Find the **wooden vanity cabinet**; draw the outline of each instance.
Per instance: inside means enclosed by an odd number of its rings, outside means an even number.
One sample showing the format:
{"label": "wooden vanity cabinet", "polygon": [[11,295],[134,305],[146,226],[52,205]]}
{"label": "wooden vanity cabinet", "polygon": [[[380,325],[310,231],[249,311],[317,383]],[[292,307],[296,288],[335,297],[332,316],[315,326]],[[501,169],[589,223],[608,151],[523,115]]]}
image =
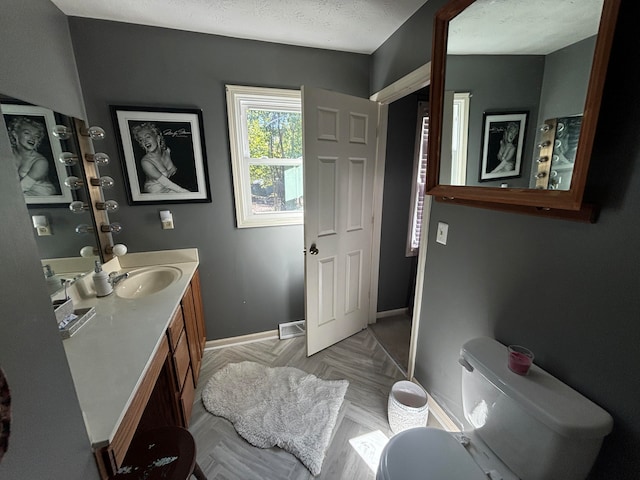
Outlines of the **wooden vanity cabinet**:
{"label": "wooden vanity cabinet", "polygon": [[172,361],[173,381],[172,386],[174,407],[178,413],[179,421],[179,426],[188,427],[195,389],[192,371],[192,363],[189,348],[187,330],[184,320],[182,304],[176,311],[167,332],[169,337],[170,351],[170,357]]}
{"label": "wooden vanity cabinet", "polygon": [[187,428],[189,424],[206,337],[198,272],[196,271],[179,305],[174,314],[155,354],[134,395],[133,400],[109,445],[94,451],[102,479],[109,479],[121,465],[130,444],[136,432],[167,425],[177,425]]}
{"label": "wooden vanity cabinet", "polygon": [[201,346],[199,330],[199,318],[197,306],[194,297],[194,290],[193,285],[190,285],[185,293],[182,303],[182,311],[184,318],[185,327],[192,368],[193,382],[197,384],[203,350]]}
{"label": "wooden vanity cabinet", "polygon": [[190,417],[204,349],[203,334],[206,338],[199,282],[197,270],[184,295],[180,305],[174,314],[167,331],[173,364],[176,405],[182,419],[181,426],[188,427]]}
{"label": "wooden vanity cabinet", "polygon": [[200,282],[198,270],[196,272],[191,280],[193,299],[194,299],[196,318],[197,332],[200,342],[200,349],[201,355],[203,354],[206,341],[206,331],[204,319],[204,315]]}

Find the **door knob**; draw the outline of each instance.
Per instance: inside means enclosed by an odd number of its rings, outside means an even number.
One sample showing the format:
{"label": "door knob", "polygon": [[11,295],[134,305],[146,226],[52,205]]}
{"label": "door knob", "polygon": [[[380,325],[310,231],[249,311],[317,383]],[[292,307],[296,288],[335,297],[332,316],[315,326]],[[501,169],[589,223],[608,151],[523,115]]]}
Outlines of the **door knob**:
{"label": "door knob", "polygon": [[319,252],[319,251],[315,243],[312,243],[309,250],[312,256],[313,255],[317,255]]}

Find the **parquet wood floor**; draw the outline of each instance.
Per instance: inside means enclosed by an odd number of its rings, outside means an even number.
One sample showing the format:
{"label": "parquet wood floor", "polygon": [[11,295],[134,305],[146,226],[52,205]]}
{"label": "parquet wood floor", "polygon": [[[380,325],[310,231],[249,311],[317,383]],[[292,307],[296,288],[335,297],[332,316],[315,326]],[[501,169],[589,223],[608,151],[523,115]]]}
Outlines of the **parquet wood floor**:
{"label": "parquet wood floor", "polygon": [[369,328],[382,346],[399,365],[404,372],[408,371],[409,351],[411,336],[412,318],[406,314],[400,314],[391,317],[379,318],[376,323],[369,325]]}
{"label": "parquet wood floor", "polygon": [[[284,340],[269,340],[214,350],[205,352],[190,425],[197,447],[197,460],[209,480],[293,480],[321,479],[340,480],[374,479],[375,475],[349,443],[349,439],[377,430],[391,437],[387,417],[388,394],[393,383],[405,377],[367,329],[309,358],[305,354],[305,338],[300,337]],[[253,447],[236,433],[231,423],[220,417],[213,416],[204,409],[201,398],[201,392],[212,374],[227,364],[247,360],[271,366],[292,366],[327,380],[348,379],[350,384],[319,476],[313,477],[296,457],[278,448],[264,449]]]}

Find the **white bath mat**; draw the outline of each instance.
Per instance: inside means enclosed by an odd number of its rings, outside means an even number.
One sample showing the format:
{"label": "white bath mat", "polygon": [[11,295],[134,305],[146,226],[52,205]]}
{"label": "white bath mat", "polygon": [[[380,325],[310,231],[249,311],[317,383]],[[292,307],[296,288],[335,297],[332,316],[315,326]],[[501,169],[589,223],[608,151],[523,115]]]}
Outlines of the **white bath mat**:
{"label": "white bath mat", "polygon": [[334,426],[348,386],[348,380],[326,381],[292,367],[278,367],[272,368],[253,362],[242,362],[228,365],[213,375],[204,388],[202,396],[204,406],[212,414],[223,417],[232,422],[238,434],[256,447],[265,448],[277,446],[294,455],[315,475],[319,474]]}

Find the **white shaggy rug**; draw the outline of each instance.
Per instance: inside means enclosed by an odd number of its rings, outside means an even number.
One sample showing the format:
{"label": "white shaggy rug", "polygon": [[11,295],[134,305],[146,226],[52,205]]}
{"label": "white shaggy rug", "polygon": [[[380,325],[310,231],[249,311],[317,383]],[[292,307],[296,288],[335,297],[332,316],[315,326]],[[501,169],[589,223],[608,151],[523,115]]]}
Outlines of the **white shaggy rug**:
{"label": "white shaggy rug", "polygon": [[347,380],[326,381],[292,367],[279,367],[271,368],[257,363],[245,361],[240,363],[229,364],[213,375],[204,388],[202,396],[204,406],[212,414],[223,417],[232,422],[238,434],[256,447],[265,448],[277,446],[294,455],[315,475],[319,474],[335,423],[349,383]]}

